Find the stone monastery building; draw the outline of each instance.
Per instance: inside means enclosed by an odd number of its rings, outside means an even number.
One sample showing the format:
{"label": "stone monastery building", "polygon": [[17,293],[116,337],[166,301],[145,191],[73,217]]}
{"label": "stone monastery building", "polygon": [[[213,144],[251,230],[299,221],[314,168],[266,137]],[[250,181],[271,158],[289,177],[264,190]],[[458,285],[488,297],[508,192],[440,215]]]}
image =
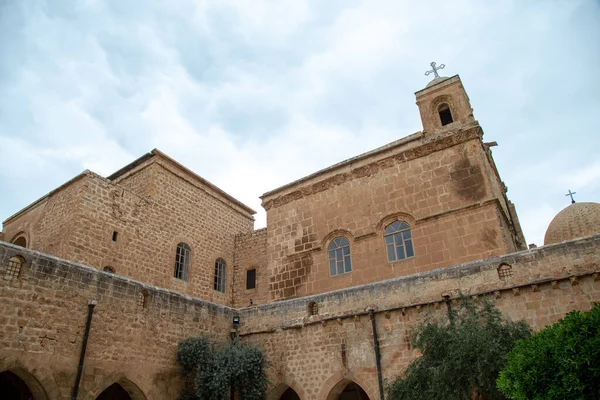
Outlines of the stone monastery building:
{"label": "stone monastery building", "polygon": [[[261,202],[267,213],[267,229],[253,230],[255,211],[156,149],[105,178],[87,170],[4,221],[0,253],[0,398],[54,400],[73,398],[74,386],[79,399],[177,399],[181,386],[175,356],[178,341],[205,333],[226,341],[232,333],[263,348],[271,364],[269,400],[381,399],[381,382],[399,375],[417,354],[407,341],[411,327],[428,317],[445,313],[446,303],[456,301],[461,292],[476,299],[489,298],[511,319],[523,318],[537,330],[575,309],[587,310],[600,299],[600,203],[574,203],[559,213],[549,226],[543,247],[527,248],[515,209],[492,159],[491,143],[486,143],[459,77],[437,77],[415,95],[423,130],[265,193]],[[85,341],[87,350],[80,370],[80,352]]]}

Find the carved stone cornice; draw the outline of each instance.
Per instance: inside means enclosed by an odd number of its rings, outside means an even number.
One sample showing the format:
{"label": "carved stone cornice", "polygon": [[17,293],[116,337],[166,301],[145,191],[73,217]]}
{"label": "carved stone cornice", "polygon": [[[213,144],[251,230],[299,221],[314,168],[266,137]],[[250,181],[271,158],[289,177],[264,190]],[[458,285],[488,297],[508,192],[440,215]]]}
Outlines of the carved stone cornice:
{"label": "carved stone cornice", "polygon": [[263,200],[262,206],[267,211],[274,207],[278,207],[303,198],[320,192],[356,179],[367,177],[375,174],[381,171],[412,160],[417,159],[473,139],[481,139],[482,135],[482,130],[477,124],[466,129],[458,131],[430,141],[416,147],[410,148],[387,157],[358,167],[346,173],[341,167],[339,173],[316,182],[313,180],[306,182],[299,182],[295,189],[291,188],[288,192],[268,200]]}

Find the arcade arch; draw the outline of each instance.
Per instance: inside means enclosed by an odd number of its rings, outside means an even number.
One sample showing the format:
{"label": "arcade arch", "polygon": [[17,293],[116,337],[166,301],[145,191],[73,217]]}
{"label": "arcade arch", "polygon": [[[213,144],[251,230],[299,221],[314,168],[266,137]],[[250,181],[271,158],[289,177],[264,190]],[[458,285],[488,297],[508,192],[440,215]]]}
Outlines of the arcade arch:
{"label": "arcade arch", "polygon": [[121,379],[118,381],[113,383],[104,389],[96,398],[96,400],[146,400],[146,397],[138,386],[132,382],[127,379]]}
{"label": "arcade arch", "polygon": [[327,396],[327,400],[370,400],[370,399],[366,392],[360,385],[353,381],[347,379],[341,381],[333,387]]}
{"label": "arcade arch", "polygon": [[48,400],[48,397],[40,382],[31,374],[22,368],[11,369],[0,372],[0,393],[3,399],[18,400]]}
{"label": "arcade arch", "polygon": [[267,400],[301,400],[305,398],[305,394],[300,391],[296,391],[294,388],[298,386],[294,383],[289,385],[285,383],[281,383],[269,391],[267,398]]}

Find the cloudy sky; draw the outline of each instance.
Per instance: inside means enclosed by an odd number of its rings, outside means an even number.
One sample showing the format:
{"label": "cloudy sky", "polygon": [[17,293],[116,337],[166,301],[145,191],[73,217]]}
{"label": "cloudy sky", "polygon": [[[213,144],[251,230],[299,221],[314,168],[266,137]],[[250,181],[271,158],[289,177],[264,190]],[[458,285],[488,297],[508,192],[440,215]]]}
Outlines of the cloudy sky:
{"label": "cloudy sky", "polygon": [[500,143],[493,151],[502,177],[518,210],[528,243],[542,244],[546,226],[556,212],[570,203],[564,195],[571,188],[579,201],[600,201],[600,2],[596,0],[532,1],[406,0],[196,0],[145,1],[121,0],[1,0],[0,9],[0,219],[4,219],[87,168],[105,176],[156,147],[258,211],[256,227],[264,226],[265,218],[258,196],[272,188],[422,129],[413,94],[430,80],[423,75],[432,60],[446,65],[442,75],[460,74],[487,140]]}

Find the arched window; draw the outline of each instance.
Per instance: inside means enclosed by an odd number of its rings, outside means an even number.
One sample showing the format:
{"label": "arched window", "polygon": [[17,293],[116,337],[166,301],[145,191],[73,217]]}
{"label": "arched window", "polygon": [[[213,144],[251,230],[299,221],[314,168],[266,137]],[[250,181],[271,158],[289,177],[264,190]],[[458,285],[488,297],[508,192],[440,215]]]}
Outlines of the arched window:
{"label": "arched window", "polygon": [[12,243],[18,246],[20,246],[26,248],[27,246],[27,242],[25,237],[23,236],[19,236],[19,237],[15,239]]}
{"label": "arched window", "polygon": [[226,270],[226,262],[222,258],[218,258],[215,263],[214,286],[214,290],[225,293]]}
{"label": "arched window", "polygon": [[7,268],[4,275],[4,279],[9,280],[15,279],[19,278],[21,271],[23,265],[25,261],[22,256],[14,256],[9,259],[8,263]]}
{"label": "arched window", "polygon": [[149,302],[149,293],[144,289],[142,289],[138,294],[137,305],[139,309],[144,309],[148,308]]}
{"label": "arched window", "polygon": [[330,275],[333,276],[351,272],[352,268],[351,264],[350,247],[349,241],[344,237],[337,237],[328,245],[328,254],[330,270]]}
{"label": "arched window", "polygon": [[442,126],[448,125],[449,124],[453,122],[453,119],[452,114],[449,107],[447,103],[442,103],[438,108],[438,114],[439,112],[440,119]]}
{"label": "arched window", "polygon": [[188,277],[189,264],[190,260],[190,248],[187,244],[183,243],[179,243],[177,246],[174,273],[174,278],[181,279],[187,281]]}
{"label": "arched window", "polygon": [[385,230],[384,237],[387,250],[388,261],[391,262],[402,260],[414,256],[414,252],[410,227],[405,221],[396,221],[388,226]]}
{"label": "arched window", "polygon": [[103,269],[104,272],[113,273],[115,273],[115,269],[113,267],[109,266],[105,266]]}
{"label": "arched window", "polygon": [[507,280],[513,277],[512,267],[510,265],[502,263],[497,269],[499,279],[503,280]]}

